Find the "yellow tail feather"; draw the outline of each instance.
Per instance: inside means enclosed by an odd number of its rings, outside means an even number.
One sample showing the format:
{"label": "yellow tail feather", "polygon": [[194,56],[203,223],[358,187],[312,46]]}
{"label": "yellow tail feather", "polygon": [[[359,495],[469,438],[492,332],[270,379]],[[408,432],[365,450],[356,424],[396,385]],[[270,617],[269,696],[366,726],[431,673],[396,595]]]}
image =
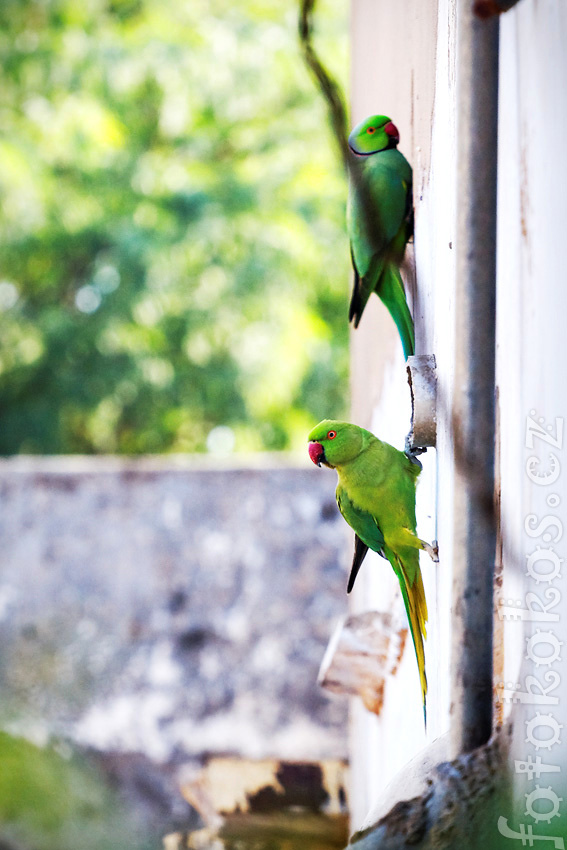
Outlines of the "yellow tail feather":
{"label": "yellow tail feather", "polygon": [[419,672],[424,710],[425,715],[427,687],[427,681],[425,667],[424,640],[426,637],[426,624],[428,617],[427,606],[421,572],[417,571],[413,585],[410,585],[407,574],[401,561],[397,558],[399,569],[399,577],[415,649]]}

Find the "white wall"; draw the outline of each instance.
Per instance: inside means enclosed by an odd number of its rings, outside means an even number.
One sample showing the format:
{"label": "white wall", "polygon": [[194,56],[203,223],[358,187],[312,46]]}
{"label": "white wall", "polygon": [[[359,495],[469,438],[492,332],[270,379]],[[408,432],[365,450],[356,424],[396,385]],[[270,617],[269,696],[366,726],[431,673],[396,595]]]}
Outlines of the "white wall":
{"label": "white wall", "polygon": [[[497,375],[499,432],[497,450],[497,477],[500,482],[502,505],[503,587],[495,599],[517,599],[525,609],[527,592],[544,593],[549,584],[526,576],[527,557],[537,548],[553,546],[562,561],[563,574],[549,585],[567,598],[567,536],[564,532],[567,500],[567,424],[560,449],[535,438],[533,449],[526,445],[526,423],[532,409],[556,435],[567,414],[567,275],[563,250],[567,235],[567,4],[562,0],[523,0],[501,18],[500,120],[499,135]],[[459,189],[456,183],[455,116],[455,68],[456,0],[428,0],[423,3],[353,0],[353,122],[375,111],[389,114],[401,130],[400,148],[413,165],[416,219],[415,260],[418,294],[414,301],[418,353],[436,355],[440,388],[438,447],[425,455],[422,482],[418,490],[418,528],[422,537],[439,539],[440,564],[435,568],[425,555],[421,562],[431,618],[427,648],[429,741],[448,729],[450,720],[449,669],[451,634],[451,577],[453,457],[449,424],[454,348],[454,253],[451,248]],[[558,704],[504,703],[496,705],[496,720],[515,719],[510,771],[515,778],[519,811],[501,812],[516,828],[520,818],[535,831],[567,836],[566,802],[560,803],[560,815],[547,824],[525,814],[526,796],[538,784],[567,799],[567,615],[564,601],[556,607],[558,622],[532,622],[506,618],[497,621],[495,639],[495,683],[525,684],[526,675],[559,675]],[[369,715],[358,702],[352,708],[353,828],[358,828],[390,779],[424,744],[413,649],[409,641],[401,671],[387,684],[384,709],[379,718]],[[352,339],[352,418],[401,448],[408,428],[408,394],[401,352],[393,322],[375,297]],[[371,559],[362,571],[353,605],[357,611],[392,606],[397,584],[383,564]],[[548,750],[526,742],[526,724],[538,710],[563,724],[562,741]],[[563,641],[562,660],[538,666],[526,656],[527,641],[539,627]],[[530,779],[516,770],[515,762],[539,755],[564,771]],[[550,469],[549,452],[554,452],[562,469],[554,484],[534,483],[525,471],[528,457],[536,456],[542,476]],[[538,651],[549,654],[554,644],[551,637]],[[533,513],[535,531],[525,523]]]}
{"label": "white wall", "polygon": [[[536,437],[531,449],[525,440],[530,410],[536,423],[543,417],[544,434],[559,435],[562,421],[567,421],[567,364],[566,359],[567,275],[563,250],[567,236],[567,161],[564,154],[567,135],[567,4],[558,0],[525,0],[501,18],[499,149],[498,312],[498,373],[504,564],[502,599],[518,601],[526,609],[526,593],[537,593],[547,603],[557,590],[564,600],[551,610],[560,618],[555,622],[525,621],[507,616],[504,620],[504,682],[526,686],[526,676],[533,675],[545,684],[561,682],[549,695],[560,698],[558,704],[536,705],[532,697],[525,703],[504,702],[503,709],[515,719],[511,760],[522,821],[541,833],[543,825],[525,814],[526,796],[538,784],[567,799],[565,771],[567,766],[567,733],[563,729],[562,742],[539,752],[545,762],[563,766],[563,774],[542,774],[539,780],[516,772],[514,762],[537,757],[538,749],[526,739],[526,723],[539,711],[567,727],[567,617],[565,602],[567,590],[567,538],[565,524],[567,500],[567,429],[556,447]],[[562,577],[538,583],[526,571],[529,555],[540,546],[542,551],[552,547],[563,560]],[[527,655],[527,640],[539,629],[563,641],[562,660],[537,666]],[[554,453],[561,467],[558,478],[531,480],[525,469],[529,456],[540,460],[533,470],[543,477],[551,470],[549,453]],[[550,834],[567,836],[567,802],[561,803],[560,814],[549,823]],[[552,652],[554,637],[536,651],[547,655]],[[550,562],[535,562],[533,570],[550,571]],[[551,732],[542,727],[536,734],[544,737]],[[552,806],[541,802],[544,811]],[[549,599],[543,595],[551,587]],[[501,813],[513,821],[511,813]]]}
{"label": "white wall", "polygon": [[[416,291],[411,267],[407,289],[413,291],[417,354],[436,354],[441,391],[448,405],[452,379],[454,262],[452,247],[455,211],[454,16],[449,0],[428,0],[418,5],[407,0],[393,4],[387,0],[353,0],[352,99],[353,123],[376,111],[390,116],[401,132],[400,149],[414,166]],[[440,563],[436,565],[424,554],[421,563],[429,611],[426,665],[429,686],[427,736],[424,729],[414,649],[409,638],[399,672],[388,681],[381,716],[370,715],[356,699],[352,707],[352,824],[355,829],[362,825],[368,812],[394,775],[427,743],[449,729],[449,693],[451,560],[450,549],[452,469],[450,441],[445,421],[439,425],[439,450],[430,449],[422,458],[423,469],[418,490],[418,533],[426,540],[439,539]],[[352,419],[402,449],[409,428],[410,402],[404,361],[394,323],[377,298],[372,297],[358,330],[352,334]],[[385,609],[402,604],[394,573],[382,559],[369,554],[353,593],[353,610]],[[408,262],[413,265],[413,246],[408,247]]]}

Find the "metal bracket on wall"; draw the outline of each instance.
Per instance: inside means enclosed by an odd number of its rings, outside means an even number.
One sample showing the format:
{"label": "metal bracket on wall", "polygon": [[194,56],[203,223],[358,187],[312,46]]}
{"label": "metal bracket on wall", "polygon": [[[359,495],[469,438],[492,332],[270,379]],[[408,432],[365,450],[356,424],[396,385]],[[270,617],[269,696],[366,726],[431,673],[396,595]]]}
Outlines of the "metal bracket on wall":
{"label": "metal bracket on wall", "polygon": [[417,355],[408,357],[407,362],[408,383],[410,387],[412,407],[412,414],[410,430],[406,438],[406,453],[412,457],[429,447],[436,447],[437,423],[436,403],[437,395],[436,361],[434,355]]}

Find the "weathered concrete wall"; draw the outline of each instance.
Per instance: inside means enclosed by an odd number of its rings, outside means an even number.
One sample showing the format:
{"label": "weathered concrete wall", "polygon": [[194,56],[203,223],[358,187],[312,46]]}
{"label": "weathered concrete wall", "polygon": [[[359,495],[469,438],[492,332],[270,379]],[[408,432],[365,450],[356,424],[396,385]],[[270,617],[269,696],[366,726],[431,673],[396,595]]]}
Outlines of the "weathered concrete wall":
{"label": "weathered concrete wall", "polygon": [[326,695],[315,685],[318,667],[337,618],[346,611],[346,563],[341,562],[345,532],[334,502],[334,475],[275,463],[265,468],[202,468],[182,459],[132,460],[81,458],[18,458],[0,461],[2,571],[0,582],[2,721],[27,731],[61,731],[103,749],[140,751],[157,760],[181,760],[209,753],[233,753],[253,757],[312,759],[346,756],[346,699]]}
{"label": "weathered concrete wall", "polygon": [[[563,247],[567,225],[566,192],[557,189],[567,184],[567,165],[562,148],[567,131],[567,101],[564,88],[567,77],[567,5],[553,0],[524,0],[500,18],[500,90],[498,208],[497,373],[499,428],[498,465],[501,510],[502,576],[495,600],[501,617],[495,680],[501,702],[497,707],[499,715],[514,724],[508,769],[514,785],[514,805],[501,809],[497,832],[518,844],[517,831],[533,829],[534,835],[556,836],[558,848],[567,838],[567,616],[565,606],[567,549],[565,531],[567,488],[565,425],[567,418],[567,371],[565,365],[565,320],[567,301]],[[554,766],[548,774],[529,766],[538,760]]]}
{"label": "weathered concrete wall", "polygon": [[[567,642],[567,621],[559,607],[564,589],[566,475],[562,472],[567,401],[564,319],[566,311],[562,242],[567,220],[565,197],[565,158],[560,151],[567,128],[566,72],[567,5],[556,0],[523,0],[500,18],[497,328],[497,501],[500,513],[500,548],[497,555],[494,683],[500,700],[495,704],[495,722],[513,724],[507,776],[513,780],[515,800],[497,812],[487,810],[482,831],[467,819],[471,845],[487,847],[485,833],[498,848],[532,834],[537,843],[543,833],[561,848],[567,835],[567,738],[567,680],[561,647]],[[436,354],[438,383],[437,450],[426,454],[417,499],[419,534],[427,538],[427,515],[433,513],[441,563],[433,570],[424,558],[423,572],[430,619],[426,651],[429,686],[427,742],[431,741],[451,726],[450,651],[452,643],[453,485],[456,469],[451,424],[455,342],[455,217],[460,195],[456,164],[456,81],[460,68],[456,19],[474,5],[471,0],[431,0],[393,4],[383,0],[353,0],[353,107],[355,120],[374,111],[390,114],[402,133],[400,147],[413,165],[416,226],[414,252],[418,297],[413,299],[418,354]],[[385,687],[384,707],[378,719],[354,705],[351,807],[354,827],[364,824],[365,811],[378,801],[396,769],[405,780],[407,763],[425,737],[409,706],[416,688],[402,667]],[[371,299],[359,329],[353,335],[353,419],[400,446],[407,427],[407,396],[400,348],[394,326],[378,299]],[[354,595],[355,611],[366,605],[383,611],[394,604],[391,581],[377,569],[362,571]],[[364,846],[391,847],[378,829]],[[463,845],[450,835],[435,847]],[[408,811],[400,804],[398,811],[408,821]]]}

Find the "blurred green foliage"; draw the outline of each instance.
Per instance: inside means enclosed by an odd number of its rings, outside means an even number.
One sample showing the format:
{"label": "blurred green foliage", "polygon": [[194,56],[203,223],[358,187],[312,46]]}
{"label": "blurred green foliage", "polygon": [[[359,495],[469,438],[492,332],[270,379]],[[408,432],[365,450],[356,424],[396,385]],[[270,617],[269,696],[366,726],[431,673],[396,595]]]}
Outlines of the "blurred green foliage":
{"label": "blurred green foliage", "polygon": [[[345,185],[326,120],[325,107],[303,65],[297,44],[295,4],[258,0],[5,0],[0,4],[1,116],[4,133],[0,141],[0,453],[143,452],[280,449],[301,446],[316,419],[344,414],[346,408],[348,251],[344,228]],[[346,4],[341,0],[320,2],[318,47],[334,73],[344,82],[347,50]]]}
{"label": "blurred green foliage", "polygon": [[36,850],[111,850],[146,850],[160,845],[155,836],[144,835],[129,814],[124,805],[118,802],[116,792],[100,772],[73,753],[66,744],[55,747],[40,748],[26,740],[0,731],[0,843],[2,848],[32,848]]}

